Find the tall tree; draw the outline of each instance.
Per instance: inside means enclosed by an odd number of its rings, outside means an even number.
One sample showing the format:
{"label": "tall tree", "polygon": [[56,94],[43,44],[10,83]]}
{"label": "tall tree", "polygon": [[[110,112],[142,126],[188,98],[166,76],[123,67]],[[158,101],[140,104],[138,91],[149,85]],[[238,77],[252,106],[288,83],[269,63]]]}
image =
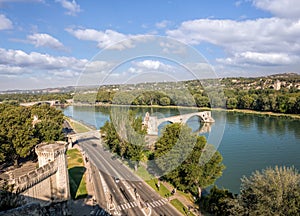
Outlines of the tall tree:
{"label": "tall tree", "polygon": [[[17,164],[19,157],[23,158],[33,153],[34,146],[40,142],[47,141],[54,141],[63,139],[62,126],[63,120],[63,116],[62,112],[47,105],[28,107],[5,105],[1,104],[0,109],[0,162],[6,161],[7,162],[13,161]],[[38,121],[34,122],[34,116],[38,116]]]}
{"label": "tall tree", "polygon": [[221,216],[225,216],[230,214],[231,205],[229,201],[230,200],[231,202],[234,198],[234,196],[232,193],[225,189],[220,189],[215,186],[211,188],[210,193],[201,200],[201,207],[206,211],[215,215]]}
{"label": "tall tree", "polygon": [[195,195],[200,195],[201,188],[206,187],[214,183],[215,180],[222,175],[222,171],[224,167],[222,163],[222,157],[219,152],[215,151],[212,145],[207,145],[205,137],[201,137],[192,132],[188,126],[177,123],[173,124],[167,125],[163,132],[163,134],[155,144],[155,150],[154,155],[157,166],[164,175],[163,177],[171,182],[176,187],[183,190],[188,190]]}
{"label": "tall tree", "polygon": [[129,159],[133,164],[136,171],[140,161],[143,157],[143,152],[145,145],[145,140],[146,128],[143,127],[141,117],[135,117],[135,113],[125,108],[120,107],[115,109],[110,116],[110,121],[107,121],[100,131],[104,136],[104,141],[111,151],[116,153],[123,158]]}
{"label": "tall tree", "polygon": [[257,171],[250,176],[250,178],[242,177],[241,192],[236,203],[235,207],[231,209],[232,215],[235,215],[242,210],[243,214],[241,215],[264,215],[268,216],[275,215],[283,215],[290,216],[299,215],[300,209],[300,176],[297,170],[293,167],[289,168],[285,167],[277,167],[277,165],[274,169],[270,168],[265,169],[261,172]]}

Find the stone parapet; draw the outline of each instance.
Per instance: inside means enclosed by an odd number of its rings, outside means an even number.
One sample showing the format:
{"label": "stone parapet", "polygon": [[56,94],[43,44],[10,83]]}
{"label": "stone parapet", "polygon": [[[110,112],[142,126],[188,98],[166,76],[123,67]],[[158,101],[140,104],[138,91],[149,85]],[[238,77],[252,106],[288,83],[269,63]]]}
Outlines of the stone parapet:
{"label": "stone parapet", "polygon": [[57,172],[57,165],[55,161],[52,161],[45,165],[36,169],[36,170],[30,172],[17,178],[9,180],[9,184],[14,185],[14,191],[18,193],[20,193],[44,180]]}

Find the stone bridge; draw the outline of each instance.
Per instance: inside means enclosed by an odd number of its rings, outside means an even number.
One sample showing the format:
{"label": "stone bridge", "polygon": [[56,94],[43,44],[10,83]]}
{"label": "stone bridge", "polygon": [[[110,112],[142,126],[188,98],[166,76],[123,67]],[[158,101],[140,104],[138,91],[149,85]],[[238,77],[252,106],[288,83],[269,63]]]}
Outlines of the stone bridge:
{"label": "stone bridge", "polygon": [[202,122],[206,123],[210,123],[214,122],[214,120],[211,116],[211,111],[204,111],[202,112],[198,112],[180,115],[176,116],[172,116],[158,119],[158,117],[156,116],[150,116],[148,112],[146,114],[143,123],[143,125],[147,126],[147,131],[149,135],[158,135],[158,128],[160,124],[164,122],[177,123],[182,123],[186,124],[189,119],[194,116],[198,116]]}
{"label": "stone bridge", "polygon": [[100,134],[99,130],[91,130],[91,131],[80,133],[76,133],[67,135],[68,139],[68,143],[70,144],[71,142],[71,145],[76,142],[81,140],[82,139],[90,138],[91,137],[95,137],[100,139]]}
{"label": "stone bridge", "polygon": [[50,101],[39,101],[24,103],[20,103],[21,106],[32,106],[38,104],[36,105],[47,104],[51,106],[58,106],[60,105],[60,101],[58,100],[52,100]]}

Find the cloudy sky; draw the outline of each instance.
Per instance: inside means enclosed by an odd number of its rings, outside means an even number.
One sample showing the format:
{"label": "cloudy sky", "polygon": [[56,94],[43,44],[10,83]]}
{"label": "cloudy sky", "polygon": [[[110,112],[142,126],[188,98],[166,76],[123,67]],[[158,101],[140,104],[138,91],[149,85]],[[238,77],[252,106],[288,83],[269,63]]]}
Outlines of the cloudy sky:
{"label": "cloudy sky", "polygon": [[[76,85],[83,72],[87,68],[92,67],[104,76],[111,63],[105,59],[93,60],[98,53],[104,50],[114,49],[114,55],[135,46],[129,39],[145,35],[165,36],[179,41],[194,48],[205,57],[219,77],[230,76],[257,76],[276,73],[291,72],[300,73],[300,0],[211,0],[207,1],[191,0],[186,1],[180,0],[123,1],[111,0],[0,0],[0,90],[15,89],[27,89]],[[141,58],[128,63],[126,67],[119,67],[114,76],[115,82],[121,81],[129,74],[136,74],[146,70],[166,70],[177,74],[176,66],[158,58],[147,59]],[[164,49],[170,48],[164,40]]]}

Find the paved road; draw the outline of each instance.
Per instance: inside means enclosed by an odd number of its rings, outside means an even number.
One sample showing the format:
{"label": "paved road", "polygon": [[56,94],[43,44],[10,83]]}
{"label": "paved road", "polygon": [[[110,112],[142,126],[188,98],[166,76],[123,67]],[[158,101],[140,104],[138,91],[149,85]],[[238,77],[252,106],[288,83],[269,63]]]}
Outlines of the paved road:
{"label": "paved road", "polygon": [[[79,138],[79,144],[100,171],[105,184],[108,190],[108,199],[109,204],[106,209],[113,215],[147,215],[147,214],[151,208],[151,215],[173,216],[181,215],[175,208],[168,203],[166,199],[161,197],[157,193],[138,177],[133,174],[131,170],[130,170],[118,160],[113,158],[113,155],[108,151],[104,150],[99,139],[95,137],[86,138],[86,137],[81,140]],[[148,210],[145,210],[146,206]],[[119,181],[115,179],[119,179]],[[144,209],[144,211],[140,210]]]}

